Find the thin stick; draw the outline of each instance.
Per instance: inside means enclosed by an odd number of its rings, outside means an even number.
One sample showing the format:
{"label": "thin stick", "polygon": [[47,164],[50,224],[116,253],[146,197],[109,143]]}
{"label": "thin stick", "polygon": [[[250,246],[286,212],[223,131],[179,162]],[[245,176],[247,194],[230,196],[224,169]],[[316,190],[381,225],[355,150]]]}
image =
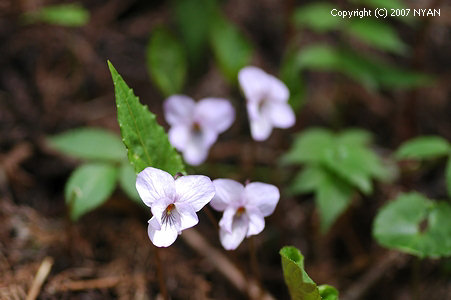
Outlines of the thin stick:
{"label": "thin stick", "polygon": [[53,258],[49,257],[45,257],[40,266],[33,281],[30,289],[27,295],[26,300],[33,300],[37,298],[40,292],[41,288],[47,277],[53,265]]}
{"label": "thin stick", "polygon": [[154,247],[154,250],[157,267],[157,273],[159,282],[160,290],[164,300],[169,300],[169,298],[165,282],[164,275],[163,267],[159,251],[161,250],[157,247]]}
{"label": "thin stick", "polygon": [[247,294],[250,299],[259,300],[276,300],[273,296],[263,289],[254,281],[245,279],[246,278],[238,268],[219,251],[213,247],[194,229],[189,229],[184,231],[181,236],[189,246],[207,258],[215,268],[227,278],[233,286],[243,293]]}
{"label": "thin stick", "polygon": [[203,210],[204,210],[208,217],[210,221],[218,231],[219,227],[218,223],[211,210],[208,206],[204,206]]}

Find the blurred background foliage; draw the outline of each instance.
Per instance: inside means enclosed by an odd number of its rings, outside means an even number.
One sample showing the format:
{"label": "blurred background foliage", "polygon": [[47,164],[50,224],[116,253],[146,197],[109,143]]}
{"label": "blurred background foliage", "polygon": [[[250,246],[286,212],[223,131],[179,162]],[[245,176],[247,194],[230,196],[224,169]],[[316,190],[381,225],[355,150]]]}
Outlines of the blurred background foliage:
{"label": "blurred background foliage", "polygon": [[[66,211],[64,192],[69,206],[81,185],[87,188],[86,192],[98,200],[91,207],[74,210],[73,220],[104,202],[107,208],[82,217],[76,225],[61,249],[32,235],[34,248],[4,233],[0,237],[0,251],[18,265],[51,252],[61,259],[55,272],[77,266],[76,260],[92,270],[91,277],[111,272],[108,263],[129,260],[122,272],[134,273],[146,260],[151,265],[152,259],[129,245],[141,250],[143,238],[132,234],[142,225],[128,224],[124,215],[136,213],[122,198],[138,199],[133,184],[133,171],[121,150],[112,83],[106,63],[108,58],[145,105],[155,114],[157,122],[166,128],[162,112],[162,102],[169,94],[182,93],[198,99],[208,96],[229,98],[237,111],[237,120],[212,149],[206,164],[186,171],[207,174],[213,178],[228,177],[244,182],[248,178],[274,183],[283,190],[283,198],[264,236],[257,238],[262,261],[262,280],[271,292],[288,297],[280,272],[280,261],[276,251],[264,251],[288,244],[296,245],[307,258],[309,274],[318,283],[329,282],[345,293],[370,271],[390,261],[394,277],[380,280],[365,299],[402,298],[411,288],[409,268],[405,260],[392,260],[372,239],[373,235],[382,245],[424,257],[447,255],[448,248],[435,245],[429,250],[422,240],[413,248],[411,235],[395,244],[386,231],[391,211],[404,212],[414,201],[422,208],[405,218],[416,230],[425,219],[433,220],[444,203],[430,199],[448,199],[451,182],[451,162],[449,158],[451,78],[451,10],[447,1],[405,0],[365,0],[331,1],[152,0],[20,1],[0,1],[0,188],[3,196],[43,214],[41,221],[61,217]],[[254,143],[250,139],[244,100],[237,86],[237,72],[245,65],[255,65],[281,78],[291,90],[290,103],[298,114],[295,128],[275,131],[266,143]],[[192,263],[180,260],[177,247],[167,258],[180,267],[168,275],[177,278],[180,285],[173,294],[176,299],[186,299],[194,295],[199,299],[240,299],[240,294],[221,284],[221,278],[202,266],[193,276]],[[351,10],[364,7],[409,8],[441,8],[441,17],[353,18],[349,20],[329,15],[332,8]],[[422,290],[433,299],[445,299],[449,294],[449,262],[442,260],[423,264]],[[74,128],[107,129],[83,134],[81,142]],[[234,257],[237,263],[247,262],[247,253],[241,248]],[[213,229],[204,226],[199,228],[205,236],[217,236]],[[10,218],[14,209],[0,209],[3,221]],[[440,236],[443,232],[433,226],[427,236]],[[28,249],[23,259],[14,249]],[[398,194],[412,189],[422,194]],[[372,229],[373,220],[382,206],[381,213]],[[340,154],[354,152],[353,160]],[[91,184],[104,186],[102,190],[93,189]],[[416,136],[426,136],[410,142],[403,143]],[[391,198],[396,205],[384,206]],[[85,173],[97,180],[87,181]],[[130,290],[140,290],[130,282]],[[193,292],[192,286],[204,287]],[[31,218],[27,211],[22,219]]]}

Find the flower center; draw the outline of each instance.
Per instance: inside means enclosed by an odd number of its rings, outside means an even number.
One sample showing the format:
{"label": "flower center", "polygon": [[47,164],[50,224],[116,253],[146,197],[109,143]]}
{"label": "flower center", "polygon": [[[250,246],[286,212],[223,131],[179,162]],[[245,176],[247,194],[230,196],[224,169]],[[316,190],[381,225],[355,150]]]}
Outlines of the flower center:
{"label": "flower center", "polygon": [[201,128],[199,123],[198,122],[194,122],[192,126],[192,129],[194,133],[201,133]]}
{"label": "flower center", "polygon": [[167,225],[169,224],[170,226],[174,225],[175,221],[174,211],[176,207],[175,206],[173,203],[169,204],[163,213],[162,218],[161,217],[163,225]]}
{"label": "flower center", "polygon": [[238,208],[235,215],[236,217],[240,217],[244,212],[245,214],[245,208],[242,206]]}

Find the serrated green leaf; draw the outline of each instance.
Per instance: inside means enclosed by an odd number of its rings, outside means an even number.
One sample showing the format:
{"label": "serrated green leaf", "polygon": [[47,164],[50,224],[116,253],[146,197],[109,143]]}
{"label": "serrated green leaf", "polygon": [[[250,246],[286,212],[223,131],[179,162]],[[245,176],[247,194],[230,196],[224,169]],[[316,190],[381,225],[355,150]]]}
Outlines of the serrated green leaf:
{"label": "serrated green leaf", "polygon": [[68,206],[69,206],[71,219],[76,220],[85,214],[93,210],[105,202],[114,190],[116,184],[117,174],[117,168],[109,164],[103,163],[92,163],[82,165],[73,172],[67,182],[65,188],[65,199]]}
{"label": "serrated green leaf", "polygon": [[339,293],[337,289],[332,286],[328,285],[324,284],[326,285],[322,285],[318,286],[318,289],[322,300],[338,300],[339,298]]}
{"label": "serrated green leaf", "polygon": [[69,4],[62,4],[43,7],[35,12],[30,12],[23,15],[26,21],[31,23],[38,22],[42,22],[50,24],[64,26],[73,27],[77,27],[82,26],[89,22],[90,15],[88,10],[87,10],[81,5],[77,3],[73,3]]}
{"label": "serrated green leaf", "polygon": [[301,163],[316,162],[314,163],[320,162],[323,158],[325,150],[333,148],[334,142],[334,135],[330,131],[320,128],[311,128],[296,136],[294,144],[289,151],[281,159],[282,163],[291,164]]}
{"label": "serrated green leaf", "polygon": [[252,56],[252,46],[245,36],[240,32],[236,26],[225,19],[224,17],[217,15],[212,21],[210,33],[210,41],[217,64],[224,75],[230,82],[236,82],[239,70],[241,69],[249,64]]}
{"label": "serrated green leaf", "polygon": [[311,3],[303,6],[296,9],[293,15],[293,22],[295,26],[300,27],[306,27],[313,30],[321,33],[324,32],[338,29],[338,28],[342,23],[343,19],[338,17],[331,16],[331,10],[338,7],[336,5],[326,2],[319,2],[317,3]]}
{"label": "serrated green leaf", "polygon": [[391,26],[376,19],[370,19],[366,18],[364,19],[352,19],[351,22],[346,23],[345,29],[347,33],[359,39],[369,45],[377,49],[397,54],[403,54],[407,53],[408,49],[406,45],[398,36],[397,32]]}
{"label": "serrated green leaf", "polygon": [[108,63],[114,84],[117,110],[118,114],[118,120],[124,144],[128,150],[128,158],[137,173],[150,166],[166,171],[173,175],[179,172],[184,172],[184,167],[181,157],[169,143],[167,135],[162,127],[157,123],[155,115],[150,112],[146,106],[142,105],[134,94],[110,62]]}
{"label": "serrated green leaf", "polygon": [[136,176],[137,178],[135,171],[131,165],[128,161],[124,161],[121,165],[119,171],[119,182],[120,186],[130,199],[134,200],[139,203],[142,204],[142,202],[138,193],[136,189]]}
{"label": "serrated green leaf", "polygon": [[[429,257],[434,258],[451,255],[451,205],[446,202],[436,202],[430,200],[418,193],[410,193],[406,194],[402,194],[392,201],[387,204],[380,210],[375,219],[373,226],[373,235],[380,244],[386,247],[398,250],[421,257]],[[420,228],[425,221],[427,225],[425,229]]]}
{"label": "serrated green leaf", "polygon": [[205,62],[205,57],[208,44],[209,29],[211,22],[211,18],[217,14],[218,9],[217,0],[192,0],[188,1],[184,0],[174,0],[172,3],[176,23],[183,39],[187,47],[188,54],[193,65],[196,66],[200,63]]}
{"label": "serrated green leaf", "polygon": [[402,144],[396,152],[396,158],[401,159],[427,159],[434,158],[450,154],[450,146],[447,140],[441,137],[437,136],[422,136],[410,140]]}
{"label": "serrated green leaf", "polygon": [[152,80],[162,93],[165,96],[180,93],[185,83],[187,72],[187,61],[183,47],[179,41],[167,30],[163,28],[158,28],[152,32],[146,51],[147,67]]}
{"label": "serrated green leaf", "polygon": [[343,180],[325,170],[322,170],[322,177],[320,182],[316,189],[316,203],[318,206],[320,217],[320,224],[321,232],[325,233],[340,215],[344,212],[351,202],[355,190],[353,187]]}
{"label": "serrated green leaf", "polygon": [[50,146],[51,147],[65,154],[79,159],[94,160],[106,160],[118,162],[124,160],[126,157],[126,150],[120,138],[115,134],[104,129],[84,127],[86,128],[77,128],[63,133],[48,137],[47,140]]}
{"label": "serrated green leaf", "polygon": [[292,300],[321,300],[320,294],[316,285],[304,270],[304,258],[300,251],[296,248],[291,246],[287,246],[282,248],[279,252],[281,256],[282,266],[285,282],[288,287],[290,294]]}

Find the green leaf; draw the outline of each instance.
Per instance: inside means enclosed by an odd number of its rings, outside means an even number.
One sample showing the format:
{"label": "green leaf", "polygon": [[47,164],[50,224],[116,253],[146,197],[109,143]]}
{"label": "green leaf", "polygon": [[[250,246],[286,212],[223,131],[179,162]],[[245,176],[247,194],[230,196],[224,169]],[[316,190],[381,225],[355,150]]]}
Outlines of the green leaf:
{"label": "green leaf", "polygon": [[98,207],[106,201],[115,188],[117,176],[117,169],[112,165],[104,163],[93,163],[83,165],[75,170],[71,175],[66,184],[65,189],[65,198],[70,210],[70,216],[72,220],[76,220],[82,216]]}
{"label": "green leaf", "polygon": [[338,300],[339,298],[339,293],[337,289],[332,286],[328,285],[324,284],[326,285],[322,285],[318,286],[318,289],[322,300]]}
{"label": "green leaf", "polygon": [[204,61],[208,44],[209,28],[210,28],[211,20],[217,13],[218,9],[216,0],[192,0],[188,1],[184,0],[174,0],[172,3],[176,23],[183,39],[187,47],[187,51],[191,61],[194,66]]}
{"label": "green leaf", "polygon": [[446,174],[446,182],[447,190],[449,198],[451,198],[451,155],[449,158],[448,156],[447,163],[445,172]]}
{"label": "green leaf", "polygon": [[377,158],[371,151],[363,148],[344,144],[337,144],[335,147],[327,149],[323,158],[323,163],[336,174],[358,188],[364,193],[368,195],[372,192],[372,184],[371,179],[372,171],[368,167],[367,163],[372,160],[376,160]]}
{"label": "green leaf", "polygon": [[296,248],[291,246],[287,246],[282,248],[280,251],[282,266],[285,282],[288,287],[290,295],[292,300],[321,300],[320,294],[316,285],[304,270],[304,258],[300,251]]}
{"label": "green leaf", "polygon": [[318,206],[320,217],[320,224],[321,232],[325,233],[340,215],[344,212],[351,202],[354,191],[353,187],[343,180],[324,170],[322,170],[322,178],[316,190],[316,203]]}
{"label": "green leaf", "polygon": [[320,128],[311,128],[296,136],[294,144],[290,150],[281,159],[282,163],[291,164],[313,162],[320,162],[323,158],[325,150],[333,147],[334,143],[334,135],[330,131]]}
{"label": "green leaf", "polygon": [[341,57],[339,52],[334,48],[329,46],[323,45],[311,45],[301,50],[298,55],[298,62],[303,68],[316,70],[329,71],[338,71],[339,69]]}
{"label": "green leaf", "polygon": [[376,19],[370,19],[367,18],[363,19],[354,19],[350,22],[348,22],[345,28],[346,32],[351,35],[356,37],[370,46],[371,46],[380,50],[390,52],[397,54],[403,54],[407,53],[408,49],[406,45],[398,36],[397,32],[391,26]]}
{"label": "green leaf", "polygon": [[137,178],[135,171],[131,165],[128,161],[124,161],[121,166],[119,170],[119,183],[122,189],[127,195],[131,199],[141,204],[142,203],[140,199],[140,197],[136,189],[136,176]]}
{"label": "green leaf", "polygon": [[65,154],[79,159],[96,160],[122,161],[126,156],[126,149],[118,136],[104,129],[86,127],[71,130],[54,136],[48,137],[47,141],[51,147]]}
{"label": "green leaf", "polygon": [[395,156],[399,159],[427,159],[434,158],[450,154],[450,146],[447,140],[441,137],[437,136],[422,136],[410,140],[402,144],[396,152]]}
{"label": "green leaf", "polygon": [[324,175],[324,171],[321,167],[312,165],[308,165],[300,171],[295,177],[292,182],[289,191],[294,194],[315,192],[321,184],[323,180]]}
{"label": "green leaf", "polygon": [[85,25],[89,20],[90,16],[89,11],[84,8],[80,4],[76,3],[69,4],[62,4],[50,6],[42,7],[38,11],[34,12],[29,12],[23,15],[26,21],[31,23],[40,22],[57,25],[72,27],[77,27]]}
{"label": "green leaf", "polygon": [[324,45],[310,45],[300,51],[297,58],[303,69],[308,69],[316,71],[328,71],[339,72],[347,76],[371,90],[378,88],[386,88],[390,89],[394,88],[405,89],[430,84],[433,79],[428,75],[398,68],[378,59],[365,57],[353,51],[345,49],[338,49]]}
{"label": "green leaf", "polygon": [[152,32],[146,51],[147,67],[153,81],[163,94],[165,96],[180,93],[185,83],[187,72],[187,61],[183,47],[177,39],[167,30],[163,28],[159,28]]}
{"label": "green leaf", "polygon": [[173,175],[179,172],[184,172],[184,166],[180,156],[170,144],[167,135],[162,127],[157,123],[155,115],[150,112],[147,107],[141,104],[138,99],[124,81],[110,62],[108,63],[114,84],[119,124],[123,141],[128,150],[128,158],[137,173],[150,166],[166,171]]}
{"label": "green leaf", "polygon": [[212,19],[210,35],[210,42],[217,62],[220,69],[228,80],[231,82],[236,82],[239,70],[249,64],[252,56],[252,47],[250,43],[234,24],[231,23],[221,16],[219,15]]}
{"label": "green leaf", "polygon": [[298,27],[306,27],[313,30],[321,33],[327,31],[336,30],[342,23],[343,19],[338,17],[331,16],[331,10],[338,7],[330,3],[324,2],[319,2],[317,3],[311,3],[303,6],[296,9],[293,16],[293,20],[294,24]]}
{"label": "green leaf", "polygon": [[359,146],[363,146],[368,145],[372,142],[373,138],[372,134],[368,131],[356,128],[350,128],[338,134],[337,138],[339,142],[340,143]]}
{"label": "green leaf", "polygon": [[[451,255],[451,205],[446,202],[436,202],[430,200],[418,193],[409,193],[407,194],[402,194],[392,201],[387,204],[380,210],[375,219],[373,226],[373,235],[378,242],[382,245],[389,248],[395,249],[421,257],[429,257],[434,258]],[[426,224],[426,228],[420,228]]]}

